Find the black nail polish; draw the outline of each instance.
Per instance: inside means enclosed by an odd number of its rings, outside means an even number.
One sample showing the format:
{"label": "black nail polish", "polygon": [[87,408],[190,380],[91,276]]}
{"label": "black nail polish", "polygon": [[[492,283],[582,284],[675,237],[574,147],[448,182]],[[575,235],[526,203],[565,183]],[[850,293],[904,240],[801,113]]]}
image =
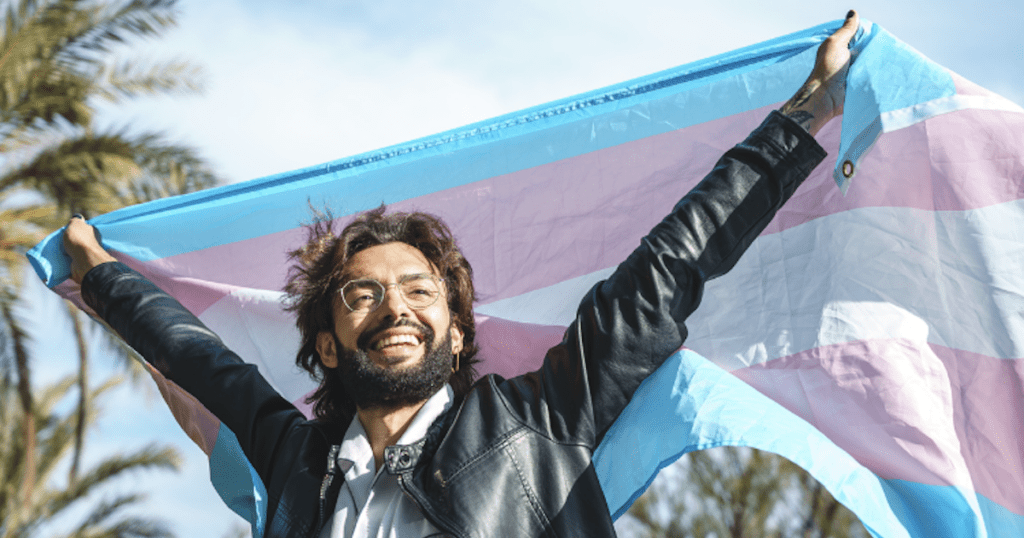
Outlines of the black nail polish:
{"label": "black nail polish", "polygon": [[851,18],[855,15],[855,11],[854,10],[850,10],[847,14],[846,17],[847,19]]}

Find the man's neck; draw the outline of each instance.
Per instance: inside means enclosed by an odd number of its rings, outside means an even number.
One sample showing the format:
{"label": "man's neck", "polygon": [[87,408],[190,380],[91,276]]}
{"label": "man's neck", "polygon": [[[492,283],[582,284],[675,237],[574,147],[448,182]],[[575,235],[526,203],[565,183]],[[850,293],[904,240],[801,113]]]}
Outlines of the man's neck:
{"label": "man's neck", "polygon": [[369,441],[374,458],[375,470],[379,470],[383,462],[385,448],[397,443],[408,427],[417,413],[428,400],[424,400],[419,402],[396,408],[383,408],[379,407],[364,409],[358,409],[357,414]]}

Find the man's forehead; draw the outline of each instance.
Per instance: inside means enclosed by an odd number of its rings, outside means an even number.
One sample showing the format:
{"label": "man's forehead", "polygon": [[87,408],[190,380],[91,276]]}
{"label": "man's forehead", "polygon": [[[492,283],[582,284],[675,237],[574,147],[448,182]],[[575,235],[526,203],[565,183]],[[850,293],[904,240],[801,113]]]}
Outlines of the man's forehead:
{"label": "man's forehead", "polygon": [[344,265],[341,273],[343,281],[364,278],[374,278],[378,279],[390,277],[399,278],[403,276],[414,274],[437,274],[436,268],[419,249],[405,243],[393,242],[366,248],[353,255]]}

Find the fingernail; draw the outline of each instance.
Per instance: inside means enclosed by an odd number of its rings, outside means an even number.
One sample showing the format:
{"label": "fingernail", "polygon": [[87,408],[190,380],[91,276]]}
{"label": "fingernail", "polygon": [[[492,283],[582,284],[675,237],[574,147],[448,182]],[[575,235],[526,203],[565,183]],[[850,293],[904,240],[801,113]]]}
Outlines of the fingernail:
{"label": "fingernail", "polygon": [[77,218],[85,220],[83,215],[79,213],[75,213],[71,218],[73,219]]}
{"label": "fingernail", "polygon": [[851,10],[847,13],[846,18],[846,19],[850,19],[851,18],[855,15],[855,11],[853,10]]}

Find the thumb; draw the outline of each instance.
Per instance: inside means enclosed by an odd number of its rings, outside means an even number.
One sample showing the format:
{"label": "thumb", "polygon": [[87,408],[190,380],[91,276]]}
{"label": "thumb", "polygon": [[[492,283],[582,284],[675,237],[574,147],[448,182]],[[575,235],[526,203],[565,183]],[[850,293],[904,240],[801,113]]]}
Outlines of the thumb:
{"label": "thumb", "polygon": [[856,34],[859,27],[859,14],[854,10],[850,10],[847,14],[844,24],[832,35],[836,41],[848,47],[850,42]]}

